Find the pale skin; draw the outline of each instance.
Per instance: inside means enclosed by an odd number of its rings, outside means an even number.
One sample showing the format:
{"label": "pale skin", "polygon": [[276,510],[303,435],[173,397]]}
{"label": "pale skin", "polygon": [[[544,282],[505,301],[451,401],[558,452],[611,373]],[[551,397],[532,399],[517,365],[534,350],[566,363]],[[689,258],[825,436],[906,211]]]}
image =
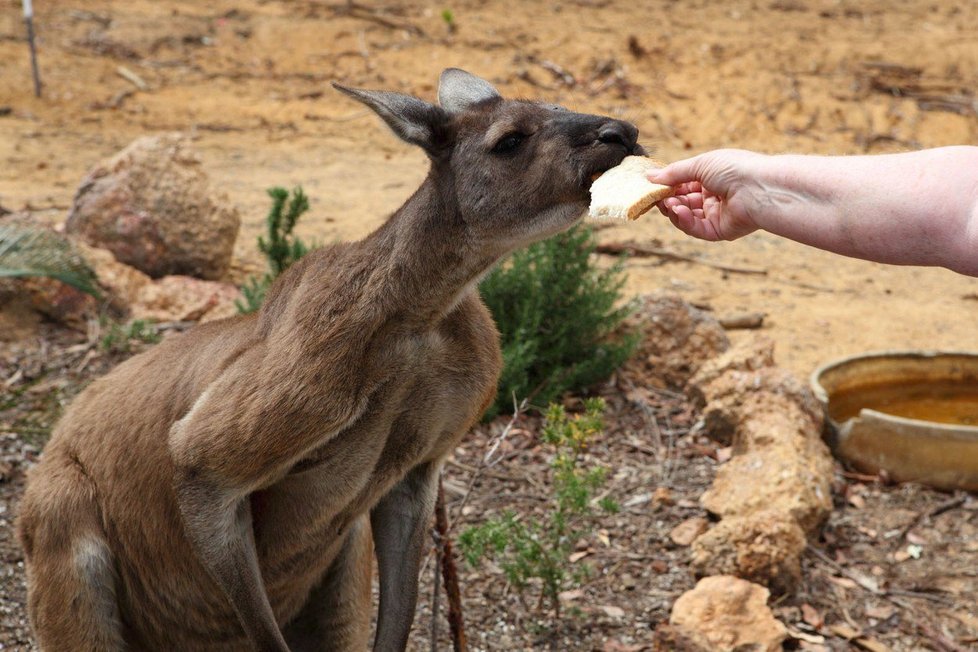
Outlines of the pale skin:
{"label": "pale skin", "polygon": [[853,156],[765,155],[742,150],[717,150],[674,163],[648,174],[652,182],[677,187],[676,195],[658,203],[659,208],[683,233],[709,241],[734,240],[759,229],[831,252],[877,262],[905,265],[942,266],[965,275],[978,276],[978,146],[952,146],[898,154]]}

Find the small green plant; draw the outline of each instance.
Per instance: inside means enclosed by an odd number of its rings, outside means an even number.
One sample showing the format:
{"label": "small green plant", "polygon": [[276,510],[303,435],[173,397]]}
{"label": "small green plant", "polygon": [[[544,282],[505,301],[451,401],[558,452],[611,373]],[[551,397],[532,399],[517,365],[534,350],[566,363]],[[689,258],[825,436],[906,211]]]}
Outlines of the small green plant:
{"label": "small green plant", "polygon": [[108,323],[103,320],[102,327],[107,327],[107,331],[100,341],[101,348],[105,351],[112,353],[127,353],[131,351],[132,342],[136,341],[149,344],[158,343],[162,338],[158,330],[152,322],[137,319],[123,325],[117,322]]}
{"label": "small green plant", "polygon": [[467,562],[476,567],[483,558],[493,559],[502,569],[508,581],[525,601],[525,592],[533,579],[541,581],[541,591],[537,604],[538,613],[548,604],[554,621],[560,618],[559,593],[572,585],[579,586],[590,572],[587,565],[572,566],[569,559],[576,541],[591,535],[599,514],[593,503],[604,512],[617,513],[618,504],[608,496],[595,502],[594,497],[605,483],[607,468],[589,463],[585,456],[589,444],[602,430],[603,399],[587,399],[584,414],[569,417],[560,405],[551,404],[547,412],[542,438],[554,451],[550,465],[552,493],[547,512],[540,518],[521,516],[509,511],[478,526],[466,529],[459,538],[459,546]]}
{"label": "small green plant", "polygon": [[277,276],[309,251],[309,247],[299,238],[291,234],[300,216],[309,209],[309,202],[301,187],[294,188],[290,197],[288,191],[280,187],[273,187],[267,191],[272,200],[272,206],[266,218],[267,237],[258,237],[258,248],[266,258],[268,271],[260,277],[251,277],[241,289],[245,302],[237,301],[236,305],[240,313],[248,313],[256,311],[262,304],[268,288]]}
{"label": "small green plant", "polygon": [[442,10],[440,15],[447,28],[450,33],[454,33],[457,29],[457,25],[455,19],[454,12],[450,9],[446,8]]}
{"label": "small green plant", "polygon": [[621,303],[621,288],[624,282],[621,262],[606,270],[597,269],[592,256],[596,245],[590,227],[579,226],[517,253],[506,263],[498,267],[480,284],[480,291],[500,330],[504,364],[496,400],[486,413],[488,419],[512,405],[514,395],[519,400],[528,398],[542,406],[566,391],[583,389],[607,377],[629,357],[636,343],[635,337],[614,335],[632,307]]}

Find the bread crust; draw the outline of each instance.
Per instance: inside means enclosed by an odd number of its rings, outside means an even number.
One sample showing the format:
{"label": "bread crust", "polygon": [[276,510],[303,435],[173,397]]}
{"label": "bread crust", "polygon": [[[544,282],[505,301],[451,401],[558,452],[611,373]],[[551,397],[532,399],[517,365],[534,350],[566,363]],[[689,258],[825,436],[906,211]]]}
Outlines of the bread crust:
{"label": "bread crust", "polygon": [[663,167],[665,165],[651,158],[639,156],[627,156],[620,165],[607,171],[595,180],[591,187],[591,201],[589,212],[590,218],[605,219],[621,219],[634,220],[651,209],[656,203],[674,194],[674,187],[651,183],[647,178],[648,171]]}

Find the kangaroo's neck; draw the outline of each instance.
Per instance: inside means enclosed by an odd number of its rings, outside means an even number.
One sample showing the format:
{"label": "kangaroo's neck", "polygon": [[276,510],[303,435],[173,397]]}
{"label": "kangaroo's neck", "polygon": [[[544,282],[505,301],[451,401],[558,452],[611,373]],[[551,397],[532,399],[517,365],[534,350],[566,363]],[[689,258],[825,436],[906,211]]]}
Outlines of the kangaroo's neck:
{"label": "kangaroo's neck", "polygon": [[377,292],[387,312],[407,321],[426,322],[436,320],[448,312],[460,298],[498,259],[500,253],[483,248],[473,241],[454,197],[454,190],[446,178],[437,178],[434,170],[412,197],[380,228],[355,246],[360,249],[359,259],[370,266],[371,288]]}

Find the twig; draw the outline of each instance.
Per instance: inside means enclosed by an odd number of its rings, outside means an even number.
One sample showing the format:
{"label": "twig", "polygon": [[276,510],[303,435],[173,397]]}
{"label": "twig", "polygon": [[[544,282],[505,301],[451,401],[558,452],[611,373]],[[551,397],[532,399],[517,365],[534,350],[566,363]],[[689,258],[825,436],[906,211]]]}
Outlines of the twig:
{"label": "twig", "polygon": [[413,24],[407,22],[397,21],[384,17],[378,14],[376,9],[371,7],[349,1],[344,4],[338,5],[331,7],[335,14],[340,15],[347,15],[353,18],[375,23],[391,29],[402,29],[417,36],[425,36],[425,32],[419,27]]}
{"label": "twig", "polygon": [[[448,619],[455,652],[466,652],[467,646],[462,609],[457,568],[454,559],[452,543],[449,533],[449,528],[443,488],[440,476],[435,509],[436,523],[436,545],[440,559],[448,603]],[[433,637],[432,646],[436,645]]]}
{"label": "twig", "polygon": [[960,646],[955,642],[950,640],[944,635],[926,623],[918,620],[916,623],[918,630],[933,642],[941,652],[967,652],[967,649]]}
{"label": "twig", "polygon": [[433,529],[432,536],[435,546],[436,563],[433,568],[431,607],[430,640],[430,652],[438,652],[438,624],[440,612],[441,548],[437,532]]}
{"label": "twig", "polygon": [[478,467],[470,480],[465,493],[460,500],[456,511],[456,515],[449,525],[448,529],[449,533],[454,525],[459,519],[465,506],[470,498],[473,487],[486,467],[494,465],[498,460],[490,460],[499,446],[509,433],[528,404],[528,399],[524,399],[521,403],[517,404],[514,395],[514,405],[515,411],[510,421],[503,430],[500,435],[489,442],[489,449],[482,458]]}
{"label": "twig", "polygon": [[923,520],[932,518],[963,505],[966,501],[967,497],[963,492],[958,492],[955,496],[937,505],[927,512],[918,512],[900,531],[899,535],[894,539],[895,543],[895,547],[899,547],[912,529],[918,525]]}
{"label": "twig", "polygon": [[734,266],[714,262],[660,248],[651,247],[630,243],[606,243],[597,245],[595,249],[595,253],[614,255],[626,254],[637,257],[659,257],[671,260],[700,264],[727,272],[756,275],[767,275],[769,270],[762,268]]}
{"label": "twig", "polygon": [[148,89],[148,84],[137,74],[124,66],[119,65],[116,69],[117,74],[131,83],[139,90],[144,91]]}

